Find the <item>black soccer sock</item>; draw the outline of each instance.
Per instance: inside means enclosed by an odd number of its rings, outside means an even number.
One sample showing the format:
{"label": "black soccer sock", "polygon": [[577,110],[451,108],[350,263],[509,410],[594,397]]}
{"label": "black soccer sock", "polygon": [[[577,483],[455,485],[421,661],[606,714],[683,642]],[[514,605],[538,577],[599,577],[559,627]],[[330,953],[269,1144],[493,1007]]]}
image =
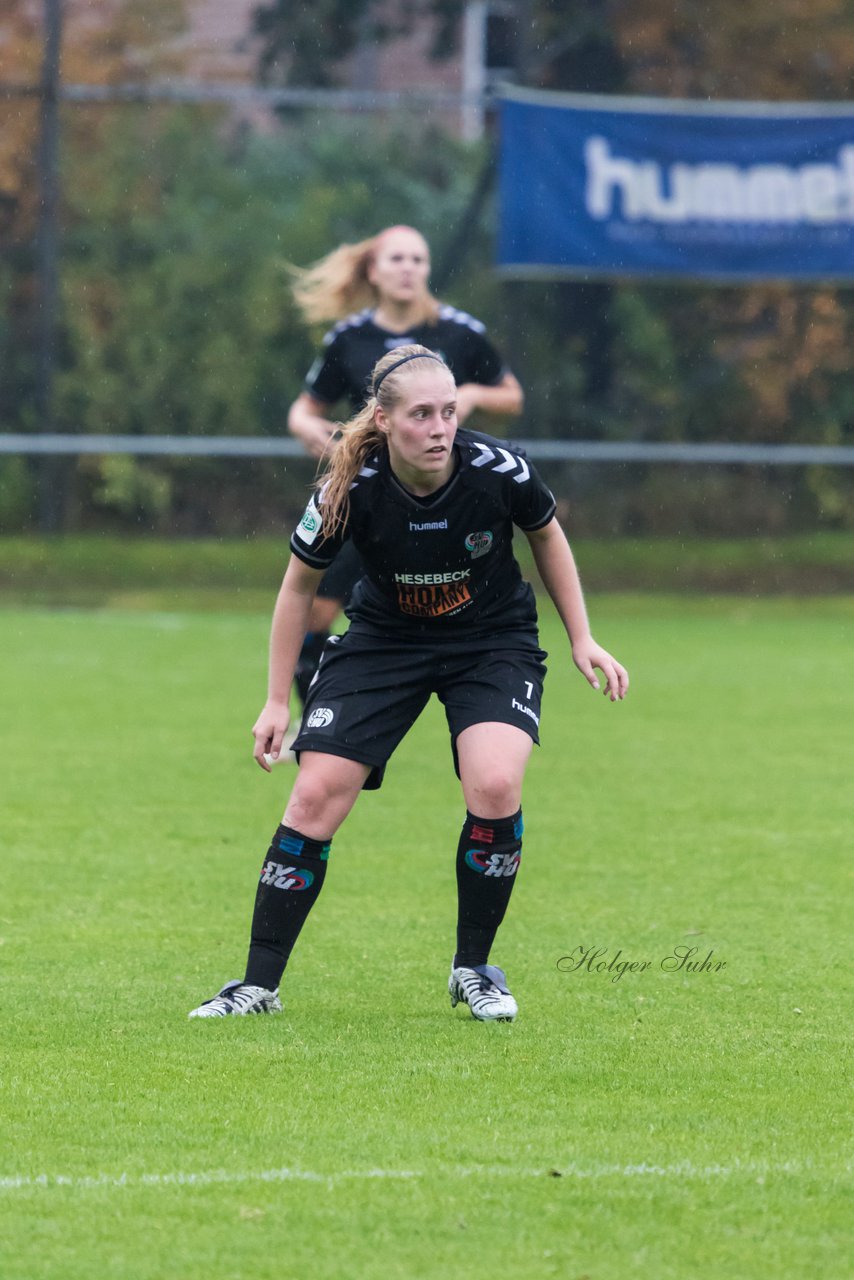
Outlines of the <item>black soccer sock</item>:
{"label": "black soccer sock", "polygon": [[521,856],[523,823],[521,808],[515,815],[500,819],[481,819],[467,812],[458,848],[456,864],[458,895],[457,951],[454,964],[472,967],[487,963],[490,949],[508,906]]}
{"label": "black soccer sock", "polygon": [[309,688],[320,661],[323,648],[330,635],[329,630],[306,633],[296,666],[294,676],[294,680],[299,698],[303,706],[306,702]]}
{"label": "black soccer sock", "polygon": [[279,825],[264,862],[257,891],[252,922],[251,939],[244,983],[272,990],[277,988],[293,947],[306,919],[320,892],[325,877],[331,841],[313,840],[284,825]]}

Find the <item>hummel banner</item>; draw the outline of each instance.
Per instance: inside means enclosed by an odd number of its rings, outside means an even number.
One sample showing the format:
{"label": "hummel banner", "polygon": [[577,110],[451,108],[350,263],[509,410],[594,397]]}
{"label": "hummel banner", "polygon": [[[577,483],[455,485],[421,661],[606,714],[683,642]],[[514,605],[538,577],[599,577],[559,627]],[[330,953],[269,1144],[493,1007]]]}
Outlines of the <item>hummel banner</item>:
{"label": "hummel banner", "polygon": [[803,103],[712,103],[562,94],[510,89],[501,102],[500,227],[498,261],[500,274],[522,278],[628,276],[706,278],[722,282],[767,279],[854,280],[854,105]]}

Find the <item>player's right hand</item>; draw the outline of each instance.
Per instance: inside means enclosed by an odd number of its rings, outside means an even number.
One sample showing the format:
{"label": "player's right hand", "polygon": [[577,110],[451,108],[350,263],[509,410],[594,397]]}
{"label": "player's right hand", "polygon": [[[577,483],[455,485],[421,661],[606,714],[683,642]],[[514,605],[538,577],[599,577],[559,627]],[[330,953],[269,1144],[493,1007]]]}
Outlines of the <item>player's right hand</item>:
{"label": "player's right hand", "polygon": [[319,460],[327,453],[332,446],[333,439],[337,431],[337,424],[317,415],[304,415],[290,426],[292,434],[296,435],[307,453],[314,458]]}
{"label": "player's right hand", "polygon": [[253,756],[260,767],[268,773],[272,768],[264,756],[269,755],[273,762],[277,761],[281,752],[283,739],[290,721],[290,712],[288,704],[268,701],[262,710],[253,727],[252,731],[255,741]]}

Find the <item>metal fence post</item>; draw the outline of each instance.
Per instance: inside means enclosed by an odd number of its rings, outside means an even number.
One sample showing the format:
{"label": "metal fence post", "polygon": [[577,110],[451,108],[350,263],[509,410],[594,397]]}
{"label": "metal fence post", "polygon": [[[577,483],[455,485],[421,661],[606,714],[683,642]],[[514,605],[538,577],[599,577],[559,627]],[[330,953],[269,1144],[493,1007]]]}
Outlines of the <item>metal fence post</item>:
{"label": "metal fence post", "polygon": [[[62,0],[43,0],[44,36],[40,97],[40,132],[38,152],[38,168],[40,193],[36,245],[36,260],[38,309],[37,318],[36,404],[40,430],[47,433],[55,432],[55,374],[57,354],[59,287],[59,98],[62,26]],[[45,456],[39,470],[39,526],[43,531],[54,532],[61,529],[64,516],[64,481],[68,463],[60,457]]]}

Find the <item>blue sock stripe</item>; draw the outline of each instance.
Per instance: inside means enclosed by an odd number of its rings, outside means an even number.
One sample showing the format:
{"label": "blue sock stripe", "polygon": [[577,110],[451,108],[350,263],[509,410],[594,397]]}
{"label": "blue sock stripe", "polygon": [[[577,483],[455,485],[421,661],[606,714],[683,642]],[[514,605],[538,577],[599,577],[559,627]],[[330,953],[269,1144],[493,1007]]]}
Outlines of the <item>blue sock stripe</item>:
{"label": "blue sock stripe", "polygon": [[304,848],[305,840],[292,836],[280,837],[278,841],[278,848],[282,851],[293,857],[299,857],[302,853]]}
{"label": "blue sock stripe", "polygon": [[291,857],[317,857],[322,861],[327,861],[329,857],[331,848],[331,840],[323,842],[313,840],[294,835],[278,836],[275,842],[277,849]]}

